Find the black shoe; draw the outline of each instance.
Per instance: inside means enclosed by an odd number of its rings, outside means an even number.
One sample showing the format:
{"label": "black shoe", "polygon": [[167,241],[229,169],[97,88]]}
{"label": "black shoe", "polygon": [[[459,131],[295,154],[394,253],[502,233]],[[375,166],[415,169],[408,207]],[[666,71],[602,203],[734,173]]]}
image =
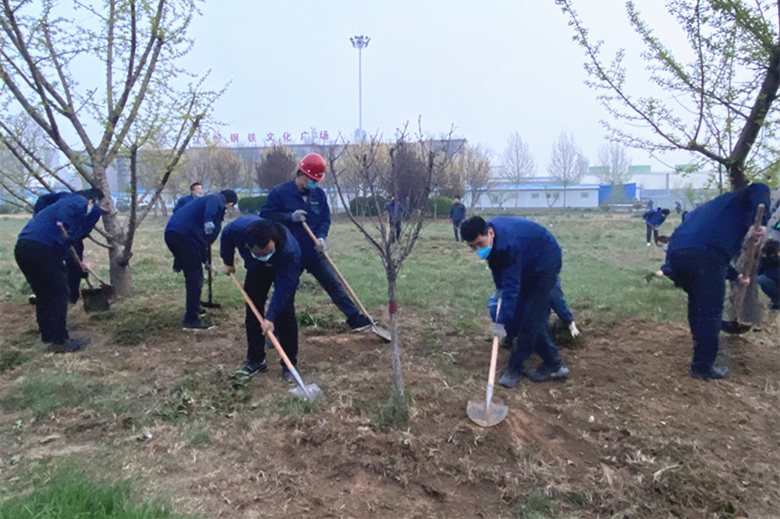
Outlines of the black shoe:
{"label": "black shoe", "polygon": [[237,375],[246,377],[250,377],[257,374],[264,373],[269,369],[265,360],[261,362],[255,361],[247,361],[246,365],[241,369],[237,371]]}
{"label": "black shoe", "polygon": [[367,329],[372,326],[372,321],[367,317],[361,314],[360,314],[353,319],[347,321],[348,326],[350,326],[352,332],[359,332]]}
{"label": "black shoe", "polygon": [[213,328],[213,325],[205,323],[197,318],[193,321],[183,321],[183,330],[207,330]]}
{"label": "black shoe", "polygon": [[285,367],[283,367],[281,376],[282,380],[288,383],[294,384],[297,382],[296,381],[291,371],[289,370]]}
{"label": "black shoe", "polygon": [[690,374],[693,378],[701,380],[720,379],[728,378],[727,377],[729,373],[729,368],[724,365],[713,365],[708,372],[700,372],[691,370]]}
{"label": "black shoe", "polygon": [[502,374],[499,380],[498,384],[504,387],[511,388],[515,388],[524,374],[524,372],[509,368]]}
{"label": "black shoe", "polygon": [[569,374],[569,369],[562,365],[555,368],[542,364],[536,369],[529,371],[528,374],[529,379],[533,382],[538,383],[565,377]]}
{"label": "black shoe", "polygon": [[71,338],[65,341],[53,342],[48,347],[49,351],[56,353],[68,353],[80,351],[86,347],[91,341],[86,338]]}
{"label": "black shoe", "polygon": [[28,298],[28,303],[32,305],[36,305],[37,303],[37,297],[34,295],[30,295]]}

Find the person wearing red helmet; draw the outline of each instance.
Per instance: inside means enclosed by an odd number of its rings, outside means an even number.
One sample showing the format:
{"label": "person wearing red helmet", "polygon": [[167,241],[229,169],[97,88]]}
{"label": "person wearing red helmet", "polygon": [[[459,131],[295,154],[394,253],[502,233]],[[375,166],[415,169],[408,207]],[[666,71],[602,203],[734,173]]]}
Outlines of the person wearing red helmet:
{"label": "person wearing red helmet", "polygon": [[[260,217],[280,222],[288,228],[300,245],[302,267],[315,277],[347,319],[347,323],[353,331],[360,331],[371,326],[371,321],[367,316],[363,315],[351,299],[322,254],[326,248],[326,241],[331,221],[327,195],[319,186],[325,175],[326,166],[324,158],[315,152],[307,155],[299,162],[294,179],[276,186],[272,189],[259,213]],[[316,247],[301,223],[306,222],[318,240]]]}

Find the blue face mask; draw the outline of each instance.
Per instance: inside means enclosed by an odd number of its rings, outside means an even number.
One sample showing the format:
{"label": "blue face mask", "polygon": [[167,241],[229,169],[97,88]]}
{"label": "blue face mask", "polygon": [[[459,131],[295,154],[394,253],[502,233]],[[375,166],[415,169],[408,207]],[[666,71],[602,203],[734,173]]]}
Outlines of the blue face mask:
{"label": "blue face mask", "polygon": [[312,180],[309,180],[306,186],[307,189],[314,189],[318,187],[318,183]]}
{"label": "blue face mask", "polygon": [[660,247],[660,250],[664,252],[667,252],[668,250],[668,246],[666,245],[664,245]]}
{"label": "blue face mask", "polygon": [[485,260],[487,260],[492,250],[492,246],[487,246],[476,250],[476,252],[480,258],[480,259]]}
{"label": "blue face mask", "polygon": [[198,198],[203,197],[204,195],[204,193],[195,193],[195,197]]}
{"label": "blue face mask", "polygon": [[256,254],[250,252],[251,256],[255,259],[259,261],[266,262],[272,257],[275,252],[275,246],[274,249],[268,254],[263,256],[255,255]]}

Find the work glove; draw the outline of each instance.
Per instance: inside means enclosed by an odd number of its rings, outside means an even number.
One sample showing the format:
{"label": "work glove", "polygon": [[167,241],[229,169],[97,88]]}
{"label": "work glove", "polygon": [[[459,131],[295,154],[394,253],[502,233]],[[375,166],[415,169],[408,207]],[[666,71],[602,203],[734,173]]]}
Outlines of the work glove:
{"label": "work glove", "polygon": [[209,221],[210,222],[205,222],[204,227],[204,231],[206,235],[212,235],[215,229],[215,225],[214,223]]}
{"label": "work glove", "polygon": [[304,210],[300,209],[294,211],[291,216],[292,221],[298,223],[307,221],[306,220],[305,215],[308,213]]}
{"label": "work glove", "polygon": [[573,321],[569,324],[568,328],[573,338],[575,338],[580,335],[580,331],[578,330],[574,321]]}
{"label": "work glove", "polygon": [[491,327],[491,335],[498,338],[502,340],[507,337],[507,333],[503,324],[493,323]]}
{"label": "work glove", "polygon": [[318,238],[318,242],[316,246],[315,244],[315,249],[317,253],[321,254],[325,252],[327,248],[325,239],[323,238]]}

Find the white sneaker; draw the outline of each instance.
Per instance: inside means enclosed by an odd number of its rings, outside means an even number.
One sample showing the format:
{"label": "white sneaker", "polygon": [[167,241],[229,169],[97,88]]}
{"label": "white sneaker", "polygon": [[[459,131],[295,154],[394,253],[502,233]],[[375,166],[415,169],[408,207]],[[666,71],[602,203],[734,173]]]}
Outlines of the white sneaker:
{"label": "white sneaker", "polygon": [[649,246],[647,247],[651,246],[651,243],[650,242],[647,242],[646,246]]}

